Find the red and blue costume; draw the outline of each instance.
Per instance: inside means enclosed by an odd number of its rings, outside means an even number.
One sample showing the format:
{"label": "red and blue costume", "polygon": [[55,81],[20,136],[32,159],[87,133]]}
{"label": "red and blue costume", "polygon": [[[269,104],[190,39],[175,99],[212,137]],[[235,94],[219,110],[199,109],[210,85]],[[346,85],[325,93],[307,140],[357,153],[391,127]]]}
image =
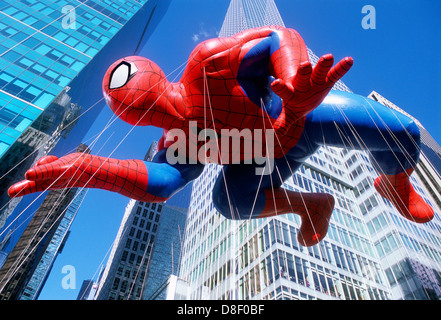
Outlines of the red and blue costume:
{"label": "red and blue costume", "polygon": [[[76,187],[98,188],[116,192],[138,200],[149,202],[163,202],[199,176],[205,163],[171,165],[167,162],[166,151],[174,141],[169,141],[165,138],[168,131],[177,128],[182,129],[187,137],[191,135],[189,121],[197,121],[197,130],[212,129],[219,133],[223,129],[273,129],[275,134],[274,155],[275,168],[270,175],[256,175],[256,165],[244,164],[227,164],[214,185],[212,199],[218,211],[229,219],[243,219],[267,217],[287,213],[297,213],[303,218],[298,238],[300,243],[308,247],[321,241],[326,234],[334,203],[332,195],[321,193],[300,193],[281,188],[282,183],[291,176],[300,165],[322,145],[369,150],[371,161],[380,174],[374,183],[380,194],[391,201],[402,215],[416,222],[426,222],[432,219],[433,211],[414,190],[408,179],[419,158],[419,129],[411,119],[380,104],[355,94],[331,90],[333,86],[352,66],[353,58],[345,58],[334,66],[333,56],[329,54],[321,57],[316,66],[312,68],[303,39],[295,30],[274,26],[247,30],[231,37],[211,39],[199,44],[190,55],[186,68],[179,82],[169,83],[160,68],[150,60],[140,57],[128,57],[117,61],[110,67],[103,80],[103,91],[108,104],[118,117],[133,125],[152,125],[164,129],[164,135],[159,142],[158,152],[152,161],[110,159],[86,154],[71,154],[59,159],[52,156],[45,157],[26,173],[26,179],[12,186],[9,192],[12,197],[50,189]],[[241,153],[242,161],[248,156]],[[186,154],[190,159],[195,154]]]}

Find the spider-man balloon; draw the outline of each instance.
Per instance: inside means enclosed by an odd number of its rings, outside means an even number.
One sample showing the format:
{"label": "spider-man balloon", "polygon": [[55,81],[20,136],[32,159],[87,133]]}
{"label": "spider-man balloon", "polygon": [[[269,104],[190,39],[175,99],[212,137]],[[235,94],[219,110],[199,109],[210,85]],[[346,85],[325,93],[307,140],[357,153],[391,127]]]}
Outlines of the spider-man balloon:
{"label": "spider-man balloon", "polygon": [[[222,129],[249,130],[254,133],[253,140],[267,142],[259,133],[269,129],[274,131],[274,150],[270,151],[267,143],[263,143],[264,155],[274,160],[274,169],[268,174],[256,175],[256,168],[263,165],[244,163],[254,155],[243,151],[247,142],[242,141],[239,164],[221,162],[223,151],[219,146],[215,159],[225,165],[214,186],[212,199],[218,211],[227,218],[242,219],[267,217],[287,213],[298,213],[303,220],[297,240],[304,246],[314,245],[325,237],[334,205],[333,195],[322,193],[300,193],[281,188],[282,183],[293,174],[300,165],[322,145],[353,148],[367,150],[374,166],[380,175],[375,181],[375,187],[381,195],[391,201],[402,215],[411,220],[420,223],[430,221],[435,213],[414,190],[408,179],[419,158],[419,129],[411,119],[376,102],[355,94],[331,90],[334,85],[352,66],[353,58],[344,58],[334,66],[332,54],[322,56],[315,67],[310,64],[305,43],[296,31],[278,26],[271,26],[247,30],[231,37],[211,39],[200,43],[191,54],[180,82],[170,83],[158,66],[146,58],[133,56],[119,60],[110,66],[103,80],[103,90],[107,103],[117,116],[133,125],[153,125],[164,129],[164,134],[159,143],[157,153],[152,161],[109,159],[92,155],[75,153],[59,158],[51,156],[40,159],[36,165],[27,171],[25,180],[13,185],[9,191],[11,197],[52,189],[74,187],[98,188],[116,192],[144,202],[163,202],[201,174],[205,162],[198,157],[202,142],[198,140],[195,149],[191,149],[190,136],[209,129],[216,133],[216,139],[222,136]],[[167,137],[167,133],[177,128],[183,132],[187,163],[169,163],[166,151],[179,142]]]}

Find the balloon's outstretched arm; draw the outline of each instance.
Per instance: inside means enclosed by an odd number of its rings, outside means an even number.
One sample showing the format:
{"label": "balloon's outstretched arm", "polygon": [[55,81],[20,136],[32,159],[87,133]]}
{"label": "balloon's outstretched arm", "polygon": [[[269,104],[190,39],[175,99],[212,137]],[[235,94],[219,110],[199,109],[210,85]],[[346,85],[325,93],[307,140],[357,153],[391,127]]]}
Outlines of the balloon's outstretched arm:
{"label": "balloon's outstretched arm", "polygon": [[[149,187],[149,173],[145,162],[140,160],[120,160],[80,153],[73,153],[60,158],[53,156],[47,156],[40,159],[35,166],[28,170],[25,175],[25,179],[11,186],[8,191],[10,197],[22,196],[32,193],[55,189],[74,188],[80,187],[89,188],[96,188],[116,192],[125,196],[138,200],[152,202],[164,202],[169,197],[148,193],[152,186]],[[161,165],[152,163],[153,171],[155,165]],[[157,185],[155,189],[158,193],[159,189]]]}

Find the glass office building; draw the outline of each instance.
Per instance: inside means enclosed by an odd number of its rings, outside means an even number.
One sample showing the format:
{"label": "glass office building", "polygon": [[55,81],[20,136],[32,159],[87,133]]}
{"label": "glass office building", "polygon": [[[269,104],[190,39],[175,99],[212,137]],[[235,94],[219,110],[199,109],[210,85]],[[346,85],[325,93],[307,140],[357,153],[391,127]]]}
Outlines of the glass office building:
{"label": "glass office building", "polygon": [[[95,299],[100,300],[139,300],[143,296],[150,259],[163,209],[163,204],[159,203],[148,203],[131,199],[128,203],[108,260],[99,281]],[[148,149],[143,161],[149,161],[155,156],[157,143],[155,140]]]}
{"label": "glass office building", "polygon": [[192,189],[192,184],[189,184],[168,200],[163,206],[162,213],[159,222],[155,241],[149,263],[145,285],[143,299],[146,300],[165,300],[167,297],[167,289],[171,281],[179,272],[181,253],[185,227]]}
{"label": "glass office building", "polygon": [[191,184],[165,203],[146,203],[134,200],[130,200],[128,204],[105,269],[99,282],[95,300],[165,300],[167,282],[170,275],[178,273],[179,263],[186,218],[191,191]]}
{"label": "glass office building", "polygon": [[96,1],[92,0],[54,1],[21,0],[12,2],[0,1],[0,213],[1,242],[9,230],[14,230],[14,238],[3,251],[7,252],[11,250],[26,224],[21,222],[28,220],[43,201],[43,197],[32,195],[11,200],[7,194],[8,187],[23,178],[25,172],[39,158],[50,153],[57,156],[62,156],[75,150],[104,106],[101,87],[102,79],[109,65],[119,58],[135,54],[142,48],[169,6],[170,0]]}
{"label": "glass office building", "polygon": [[[95,299],[100,300],[152,300],[156,299],[161,300],[165,299],[167,281],[170,275],[178,273],[179,263],[187,212],[191,195],[192,185],[190,184],[164,203],[148,203],[131,199],[128,204],[111,252],[105,268],[99,282]],[[151,160],[156,152],[157,143],[153,142],[144,159],[146,161]]]}
{"label": "glass office building", "polygon": [[100,280],[96,294],[95,300],[139,300],[142,296],[147,273],[148,266],[163,206],[162,204],[153,204],[136,201],[132,199],[127,206],[107,263]]}
{"label": "glass office building", "polygon": [[[332,299],[371,300],[404,299],[439,299],[440,274],[439,243],[440,220],[438,211],[435,219],[427,224],[419,225],[403,219],[389,202],[380,197],[373,187],[373,180],[377,175],[364,152],[326,147],[322,147],[284,184],[284,188],[306,192],[326,192],[332,194],[336,201],[327,237],[317,245],[308,248],[300,246],[296,239],[300,222],[297,215],[289,214],[271,218],[246,221],[233,221],[224,219],[214,208],[211,198],[211,191],[216,178],[222,172],[218,165],[208,165],[200,177],[194,182],[190,208],[187,221],[179,276],[183,283],[188,283],[187,298],[196,299]],[[251,26],[274,24],[283,25],[273,1],[232,0],[219,36],[227,36]],[[436,203],[415,174],[411,183],[430,204]],[[333,89],[351,91],[340,80]],[[314,65],[317,61],[317,57],[309,49],[310,59]],[[434,206],[436,212],[440,209]]]}
{"label": "glass office building", "polygon": [[[0,140],[0,157],[36,119],[64,89],[84,68],[134,16],[147,3],[152,1],[49,1],[22,0],[13,2],[7,1],[0,1],[0,103],[1,107]],[[150,4],[150,11],[143,18],[143,23],[139,27],[141,33],[159,4]],[[131,52],[135,51],[140,39],[131,46]]]}
{"label": "glass office building", "polygon": [[[376,208],[369,210],[369,214],[364,213],[369,230],[392,290],[393,297],[397,299],[439,299],[441,295],[441,240],[440,233],[441,229],[440,206],[441,193],[439,187],[441,183],[440,173],[440,147],[420,122],[374,90],[368,97],[404,114],[412,118],[418,126],[421,132],[421,152],[419,161],[411,178],[412,183],[425,200],[435,211],[435,216],[433,220],[425,224],[412,223],[400,215],[390,206],[389,202],[379,198],[380,205]],[[354,155],[346,155],[346,164],[355,176],[359,165],[365,166],[369,169],[359,178],[354,178],[355,189],[360,208],[364,208],[364,202],[375,193],[372,184],[374,177],[368,163],[365,159],[361,158],[353,164]]]}
{"label": "glass office building", "polygon": [[304,164],[293,177],[285,182],[284,188],[306,192],[330,192],[336,199],[336,204],[328,235],[320,244],[309,248],[301,247],[296,239],[300,223],[297,215],[283,215],[279,217],[246,221],[233,221],[224,219],[214,208],[211,201],[211,189],[217,176],[221,172],[215,167],[207,168],[195,183],[187,223],[180,276],[190,284],[190,298],[199,299],[389,299],[390,295],[386,277],[377,258],[376,252],[361,214],[356,208],[356,200],[348,179],[347,170],[334,164],[340,161],[339,149],[331,149],[320,151]]}
{"label": "glass office building", "polygon": [[20,297],[20,300],[37,300],[42,289],[49,275],[56,258],[57,258],[58,254],[61,254],[65,244],[68,239],[70,232],[70,227],[72,224],[87,191],[85,188],[74,195],[61,219],[61,220],[52,237],[45,240],[49,242],[44,252],[32,273]]}

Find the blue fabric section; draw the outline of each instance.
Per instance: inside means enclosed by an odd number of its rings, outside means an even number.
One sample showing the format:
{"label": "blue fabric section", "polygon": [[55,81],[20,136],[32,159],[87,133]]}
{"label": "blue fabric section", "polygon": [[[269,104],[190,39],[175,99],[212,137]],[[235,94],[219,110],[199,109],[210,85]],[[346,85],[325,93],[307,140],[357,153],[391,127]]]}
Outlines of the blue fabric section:
{"label": "blue fabric section", "polygon": [[148,183],[147,192],[152,195],[167,198],[171,197],[174,193],[181,189],[186,184],[186,180],[181,177],[180,171],[165,163],[157,163],[145,161],[148,173]]}
{"label": "blue fabric section", "polygon": [[241,62],[237,75],[237,79],[244,92],[250,100],[260,107],[264,104],[266,111],[271,117],[276,118],[278,117],[282,109],[282,100],[272,91],[270,86],[274,78],[270,75],[269,66],[271,55],[280,48],[280,40],[277,33],[273,32],[249,50]]}
{"label": "blue fabric section", "polygon": [[155,156],[152,161],[144,161],[147,168],[148,176],[148,181],[147,192],[152,195],[166,198],[170,198],[174,194],[180,190],[188,183],[199,176],[203,169],[203,165],[185,164],[181,164],[171,165],[166,162],[166,149],[161,149]]}
{"label": "blue fabric section", "polygon": [[338,147],[352,147],[358,150],[367,150],[373,165],[377,171],[387,174],[397,174],[413,167],[418,160],[419,156],[420,132],[418,127],[412,119],[375,101],[356,94],[332,90],[320,106],[306,116],[306,122],[303,135],[308,136],[309,141],[321,145],[330,145]]}
{"label": "blue fabric section", "polygon": [[[254,218],[260,215],[266,203],[266,198],[264,190],[281,186],[283,182],[294,172],[299,168],[302,163],[297,161],[295,157],[275,159],[275,167],[271,175],[257,175],[255,169],[258,166],[248,165],[229,165],[225,167],[224,173],[219,176],[213,188],[213,203],[217,210],[228,219],[240,220]],[[310,157],[310,152],[308,154],[303,157]],[[259,193],[257,190],[260,184]],[[230,204],[233,211],[230,210]],[[254,209],[251,213],[251,211],[254,205]]]}

